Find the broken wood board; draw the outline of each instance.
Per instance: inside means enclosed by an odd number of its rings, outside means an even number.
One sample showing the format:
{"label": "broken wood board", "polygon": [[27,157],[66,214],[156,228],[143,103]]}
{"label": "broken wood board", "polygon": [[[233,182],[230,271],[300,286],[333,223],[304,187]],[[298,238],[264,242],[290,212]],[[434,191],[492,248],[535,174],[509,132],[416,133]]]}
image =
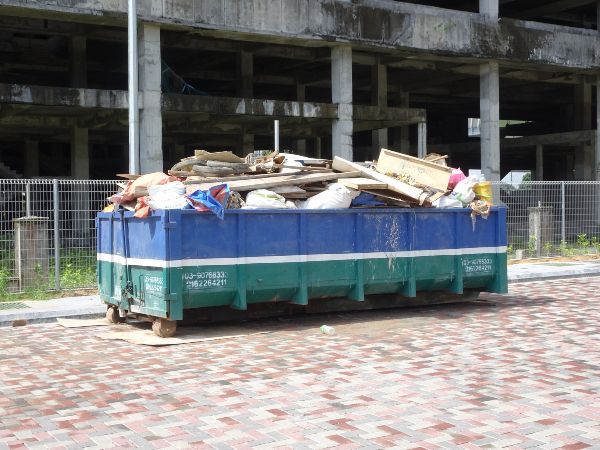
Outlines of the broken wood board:
{"label": "broken wood board", "polygon": [[[278,186],[300,185],[323,181],[331,181],[343,178],[351,178],[359,176],[361,172],[353,171],[352,172],[336,173],[331,172],[327,173],[294,174],[273,178],[267,178],[245,179],[233,181],[228,181],[230,189],[236,191],[249,191],[259,189],[266,189]],[[207,190],[216,185],[222,184],[222,182],[212,182],[208,183],[200,183],[196,185],[198,189]]]}
{"label": "broken wood board", "polygon": [[349,171],[358,171],[360,174],[387,184],[388,189],[406,196],[416,201],[421,205],[425,203],[429,194],[421,189],[410,185],[378,172],[372,169],[370,169],[336,156],[333,163],[333,169],[350,173]]}
{"label": "broken wood board", "polygon": [[[273,173],[251,174],[239,175],[224,177],[207,177],[199,176],[191,172],[175,172],[169,171],[169,174],[175,176],[187,176],[187,180],[182,183],[187,184],[214,183],[229,183],[230,181],[241,180],[245,180],[266,178],[288,176],[302,173],[300,170],[295,173]],[[190,175],[175,175],[180,173],[185,173]]]}
{"label": "broken wood board", "polygon": [[427,187],[446,192],[452,171],[452,169],[435,163],[382,148],[376,166],[378,172],[388,175],[392,174],[410,177],[419,187]]}
{"label": "broken wood board", "polygon": [[375,189],[387,189],[387,183],[382,182],[369,178],[359,177],[357,178],[352,178],[340,179],[339,183],[347,187],[358,190]]}

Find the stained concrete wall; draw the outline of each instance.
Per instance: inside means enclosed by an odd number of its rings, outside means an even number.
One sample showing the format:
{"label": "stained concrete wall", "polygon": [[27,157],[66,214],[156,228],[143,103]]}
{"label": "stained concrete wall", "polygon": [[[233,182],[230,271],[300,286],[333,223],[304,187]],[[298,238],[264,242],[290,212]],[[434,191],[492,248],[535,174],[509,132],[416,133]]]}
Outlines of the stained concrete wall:
{"label": "stained concrete wall", "polygon": [[[384,0],[364,0],[359,3],[329,0],[244,0],[148,0],[137,4],[141,20],[160,22],[166,25],[184,26],[202,29],[206,33],[225,37],[232,32],[249,39],[260,39],[268,36],[270,41],[325,41],[354,42],[373,47],[399,48],[405,50],[475,58],[487,58],[532,63],[539,63],[583,69],[600,68],[600,41],[595,30],[587,30],[501,18],[500,22],[487,20],[479,14],[462,12]],[[48,16],[50,10],[59,12],[62,19],[67,20],[66,15],[78,15],[70,20],[82,20],[81,15],[86,15],[86,22],[124,24],[127,2],[123,0],[55,0],[53,6],[42,0],[4,0],[0,13],[5,14]]]}

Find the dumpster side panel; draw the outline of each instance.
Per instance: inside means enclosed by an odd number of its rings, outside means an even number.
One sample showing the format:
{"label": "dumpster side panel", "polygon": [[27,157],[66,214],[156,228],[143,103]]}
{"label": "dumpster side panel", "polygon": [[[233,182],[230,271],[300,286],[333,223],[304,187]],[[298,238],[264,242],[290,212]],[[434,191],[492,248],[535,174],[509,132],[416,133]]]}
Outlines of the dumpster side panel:
{"label": "dumpster side panel", "polygon": [[339,296],[361,301],[365,294],[396,293],[413,298],[418,290],[442,290],[461,294],[464,288],[506,292],[506,233],[504,208],[494,208],[488,220],[478,217],[473,223],[468,210],[397,209],[325,210],[321,211],[283,210],[227,211],[225,219],[220,220],[213,215],[179,210],[154,212],[150,218],[141,220],[126,217],[124,226],[118,216],[109,218],[99,213],[99,284],[102,297],[106,302],[114,302],[128,281],[133,287],[131,310],[161,317],[182,318],[185,309],[213,306],[228,306],[245,310],[248,303],[289,301],[303,305],[311,299]]}

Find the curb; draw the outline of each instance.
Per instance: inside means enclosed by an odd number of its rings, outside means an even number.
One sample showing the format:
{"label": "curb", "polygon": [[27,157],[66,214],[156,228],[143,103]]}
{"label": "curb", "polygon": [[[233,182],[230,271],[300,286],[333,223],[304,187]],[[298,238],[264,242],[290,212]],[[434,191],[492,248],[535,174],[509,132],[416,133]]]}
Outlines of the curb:
{"label": "curb", "polygon": [[30,324],[39,324],[56,322],[58,318],[66,317],[76,319],[85,319],[100,318],[104,317],[105,313],[93,312],[69,311],[32,311],[25,314],[14,313],[0,316],[0,328],[5,327],[11,327],[22,326]]}

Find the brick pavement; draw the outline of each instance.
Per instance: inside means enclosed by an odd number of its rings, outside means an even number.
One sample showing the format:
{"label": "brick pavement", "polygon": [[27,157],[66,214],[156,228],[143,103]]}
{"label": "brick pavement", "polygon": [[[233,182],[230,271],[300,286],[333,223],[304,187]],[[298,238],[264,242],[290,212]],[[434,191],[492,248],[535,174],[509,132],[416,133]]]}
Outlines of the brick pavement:
{"label": "brick pavement", "polygon": [[[158,348],[136,347],[121,341],[107,342],[94,337],[95,328],[64,329],[55,324],[0,329],[0,448],[257,448],[458,448],[556,448],[575,449],[600,446],[600,277],[514,284],[508,297],[484,294],[481,303],[264,321],[257,324],[274,332],[245,338]],[[338,336],[320,335],[318,325],[324,321],[337,327]]]}

